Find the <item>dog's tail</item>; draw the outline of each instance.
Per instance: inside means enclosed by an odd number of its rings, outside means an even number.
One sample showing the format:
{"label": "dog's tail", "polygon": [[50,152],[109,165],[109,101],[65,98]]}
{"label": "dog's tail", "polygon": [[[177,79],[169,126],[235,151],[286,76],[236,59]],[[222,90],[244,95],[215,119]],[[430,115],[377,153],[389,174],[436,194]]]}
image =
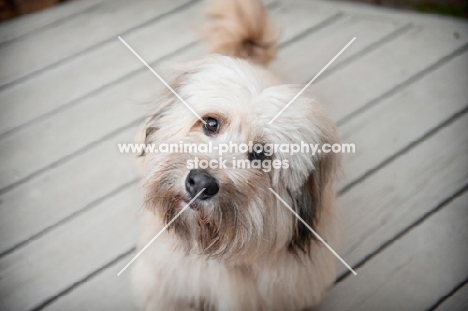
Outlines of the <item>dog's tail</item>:
{"label": "dog's tail", "polygon": [[204,39],[208,42],[210,52],[247,59],[259,64],[265,65],[275,58],[277,51],[278,32],[271,22],[264,6],[261,0],[212,0],[209,4],[207,11],[207,20],[203,28],[202,35]]}

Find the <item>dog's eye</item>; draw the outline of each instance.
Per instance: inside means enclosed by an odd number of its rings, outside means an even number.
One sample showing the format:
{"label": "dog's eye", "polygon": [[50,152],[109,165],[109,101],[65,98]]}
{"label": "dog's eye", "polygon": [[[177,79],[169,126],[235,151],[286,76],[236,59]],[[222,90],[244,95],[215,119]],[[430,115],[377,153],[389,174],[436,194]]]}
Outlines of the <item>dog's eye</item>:
{"label": "dog's eye", "polygon": [[213,118],[208,118],[205,120],[206,124],[204,126],[205,130],[209,133],[216,133],[219,129],[219,124],[218,120],[217,120]]}
{"label": "dog's eye", "polygon": [[267,158],[268,157],[265,153],[263,147],[262,149],[258,149],[253,151],[250,155],[250,160],[263,160]]}

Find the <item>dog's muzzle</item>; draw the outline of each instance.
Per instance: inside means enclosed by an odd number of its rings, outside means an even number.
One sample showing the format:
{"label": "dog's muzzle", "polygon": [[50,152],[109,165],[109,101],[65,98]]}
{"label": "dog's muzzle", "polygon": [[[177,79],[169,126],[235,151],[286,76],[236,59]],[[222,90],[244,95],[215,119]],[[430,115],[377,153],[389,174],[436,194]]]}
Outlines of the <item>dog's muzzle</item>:
{"label": "dog's muzzle", "polygon": [[206,200],[216,195],[219,191],[219,184],[216,178],[209,174],[208,170],[200,169],[192,169],[187,176],[185,182],[185,186],[187,191],[191,198],[195,196],[205,187],[205,191],[196,199]]}

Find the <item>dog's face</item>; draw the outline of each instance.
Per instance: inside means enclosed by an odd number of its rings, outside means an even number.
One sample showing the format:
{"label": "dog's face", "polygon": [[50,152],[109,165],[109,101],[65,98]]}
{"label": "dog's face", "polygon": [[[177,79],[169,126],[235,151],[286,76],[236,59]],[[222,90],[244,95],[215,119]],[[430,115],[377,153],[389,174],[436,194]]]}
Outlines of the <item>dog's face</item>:
{"label": "dog's face", "polygon": [[[213,152],[181,152],[145,154],[146,171],[144,181],[147,207],[151,209],[167,223],[204,187],[204,192],[170,225],[169,230],[179,237],[187,252],[192,252],[231,262],[246,262],[285,248],[295,253],[308,252],[314,236],[275,196],[268,188],[274,189],[313,229],[319,220],[320,209],[333,197],[333,182],[338,162],[337,155],[332,153],[313,156],[309,153],[298,153],[293,155],[283,152],[274,152],[267,157],[263,151],[243,152],[234,148],[221,155],[226,167],[199,169],[188,166],[188,160],[220,160],[216,147],[225,143],[238,144],[252,142],[262,144],[328,143],[332,144],[337,141],[335,127],[309,95],[304,93],[271,124],[267,124],[301,89],[297,86],[279,85],[276,79],[263,69],[255,67],[244,61],[222,56],[210,56],[201,61],[189,64],[177,73],[171,84],[175,90],[202,118],[206,123],[202,122],[169,91],[159,98],[155,114],[148,121],[146,131],[146,143],[159,145],[164,144],[213,144]],[[240,160],[261,163],[267,160],[287,161],[288,168],[266,170],[255,166],[245,168],[233,167],[233,163]]]}

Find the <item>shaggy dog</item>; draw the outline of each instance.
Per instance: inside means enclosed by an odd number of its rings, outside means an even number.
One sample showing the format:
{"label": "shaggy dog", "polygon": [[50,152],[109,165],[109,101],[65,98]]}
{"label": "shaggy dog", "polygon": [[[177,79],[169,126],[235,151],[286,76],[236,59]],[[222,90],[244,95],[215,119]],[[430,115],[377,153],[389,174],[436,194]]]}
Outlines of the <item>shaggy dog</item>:
{"label": "shaggy dog", "polygon": [[[222,155],[227,168],[192,168],[186,164],[196,158],[210,161],[219,157],[216,152],[145,153],[140,157],[144,168],[143,187],[146,206],[139,248],[143,247],[195,197],[199,195],[135,262],[132,279],[134,291],[140,306],[146,310],[303,310],[317,304],[335,280],[335,257],[316,237],[268,188],[272,189],[334,249],[338,239],[335,211],[335,181],[340,159],[336,153],[296,153],[275,152],[270,154],[258,148],[254,151],[231,150]],[[261,2],[253,0],[220,0],[211,3],[208,9],[208,18],[202,30],[211,54],[202,59],[177,66],[168,84],[202,117],[202,122],[168,90],[159,96],[153,113],[149,116],[143,136],[147,144],[211,144],[215,147],[223,143],[294,144],[302,141],[321,145],[338,143],[336,127],[311,95],[305,92],[272,123],[267,123],[301,90],[300,86],[282,84],[279,78],[265,67],[275,57],[278,36]],[[259,163],[275,159],[289,166],[268,170],[256,167],[236,168],[229,164],[242,160]]]}

